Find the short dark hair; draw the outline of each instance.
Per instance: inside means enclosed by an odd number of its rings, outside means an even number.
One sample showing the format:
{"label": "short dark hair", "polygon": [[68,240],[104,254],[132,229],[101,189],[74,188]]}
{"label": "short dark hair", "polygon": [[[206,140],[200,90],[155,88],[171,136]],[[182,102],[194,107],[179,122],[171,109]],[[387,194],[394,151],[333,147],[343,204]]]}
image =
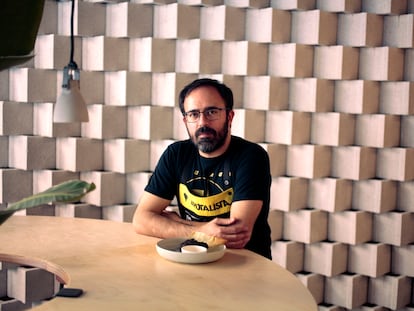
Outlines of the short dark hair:
{"label": "short dark hair", "polygon": [[182,113],[185,114],[184,105],[184,101],[187,96],[195,89],[201,87],[207,86],[208,87],[212,87],[216,89],[224,101],[228,111],[233,109],[234,100],[233,97],[233,93],[231,89],[224,84],[216,80],[208,78],[200,78],[202,79],[197,79],[192,82],[183,88],[179,95],[179,107]]}

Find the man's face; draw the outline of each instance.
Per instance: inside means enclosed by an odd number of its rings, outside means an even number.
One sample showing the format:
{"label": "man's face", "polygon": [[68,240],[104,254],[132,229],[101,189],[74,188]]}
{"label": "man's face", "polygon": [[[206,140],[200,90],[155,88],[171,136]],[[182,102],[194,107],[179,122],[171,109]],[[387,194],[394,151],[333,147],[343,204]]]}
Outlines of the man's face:
{"label": "man's face", "polygon": [[[184,109],[187,114],[198,115],[198,119],[195,121],[188,116],[183,118],[190,138],[202,154],[213,155],[219,155],[225,151],[227,147],[231,124],[234,112],[232,111],[226,111],[225,103],[215,88],[206,86],[204,86],[193,90],[184,100]],[[221,110],[213,110],[216,108]]]}

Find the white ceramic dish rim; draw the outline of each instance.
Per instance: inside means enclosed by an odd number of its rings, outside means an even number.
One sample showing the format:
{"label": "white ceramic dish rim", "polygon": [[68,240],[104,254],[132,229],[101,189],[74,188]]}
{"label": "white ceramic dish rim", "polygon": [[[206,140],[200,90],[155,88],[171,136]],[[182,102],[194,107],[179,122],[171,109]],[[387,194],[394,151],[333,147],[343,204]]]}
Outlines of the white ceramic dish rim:
{"label": "white ceramic dish rim", "polygon": [[226,249],[226,245],[221,245],[210,248],[206,252],[202,253],[183,253],[175,250],[179,248],[180,244],[186,240],[186,238],[171,238],[158,241],[156,245],[156,249],[159,255],[164,258],[171,261],[190,264],[205,263],[216,261],[223,257]]}

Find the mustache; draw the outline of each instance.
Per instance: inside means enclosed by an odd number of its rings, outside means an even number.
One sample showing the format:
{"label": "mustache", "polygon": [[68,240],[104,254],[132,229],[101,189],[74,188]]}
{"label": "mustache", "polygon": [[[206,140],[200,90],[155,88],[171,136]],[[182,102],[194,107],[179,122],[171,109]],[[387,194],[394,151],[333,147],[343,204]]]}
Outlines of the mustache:
{"label": "mustache", "polygon": [[214,135],[216,135],[216,131],[213,129],[206,126],[204,126],[202,127],[197,130],[196,129],[195,136],[197,137],[202,133],[210,133]]}

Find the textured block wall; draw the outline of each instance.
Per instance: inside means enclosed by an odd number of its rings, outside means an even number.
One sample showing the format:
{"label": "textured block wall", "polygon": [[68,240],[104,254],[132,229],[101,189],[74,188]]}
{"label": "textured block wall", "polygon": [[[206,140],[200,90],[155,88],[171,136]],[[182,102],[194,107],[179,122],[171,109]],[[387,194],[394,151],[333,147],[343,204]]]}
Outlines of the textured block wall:
{"label": "textured block wall", "polygon": [[295,274],[310,289],[321,310],[413,310],[414,242],[414,0],[189,0],[77,1],[75,59],[81,69],[81,90],[88,105],[90,122],[81,124],[52,124],[53,105],[59,94],[63,68],[69,60],[69,33],[70,2],[48,0],[36,44],[34,60],[20,67],[0,72],[0,202],[2,206],[67,179],[78,178],[94,182],[98,188],[78,204],[39,207],[29,213],[70,217],[85,217],[130,221],[136,205],[161,152],[173,141],[187,137],[177,105],[177,96],[180,89],[196,77],[207,76],[224,81],[234,90],[236,115],[232,133],[259,143],[269,152],[273,178],[270,220],[272,232],[274,260]]}

